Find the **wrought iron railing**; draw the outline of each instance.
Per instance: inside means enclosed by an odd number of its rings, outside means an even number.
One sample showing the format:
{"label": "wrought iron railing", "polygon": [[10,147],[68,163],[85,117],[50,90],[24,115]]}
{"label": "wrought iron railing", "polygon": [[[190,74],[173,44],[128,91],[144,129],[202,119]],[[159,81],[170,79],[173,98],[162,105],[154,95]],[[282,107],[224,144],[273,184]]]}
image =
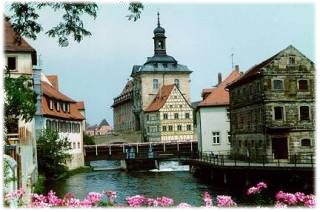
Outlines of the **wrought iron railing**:
{"label": "wrought iron railing", "polygon": [[206,162],[218,166],[259,166],[266,167],[264,166],[281,167],[304,167],[302,166],[314,167],[316,162],[314,154],[310,153],[291,154],[286,158],[275,158],[274,154],[270,155],[262,154],[264,155],[258,155],[253,157],[247,156],[243,156],[228,154],[216,154],[212,152],[199,152],[198,160]]}

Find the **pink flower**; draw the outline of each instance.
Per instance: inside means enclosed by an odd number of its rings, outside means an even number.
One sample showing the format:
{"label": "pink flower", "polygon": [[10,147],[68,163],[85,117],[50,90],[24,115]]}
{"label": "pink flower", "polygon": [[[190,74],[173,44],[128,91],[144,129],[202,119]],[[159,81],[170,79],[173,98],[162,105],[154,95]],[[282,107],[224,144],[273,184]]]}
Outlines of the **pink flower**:
{"label": "pink flower", "polygon": [[5,200],[17,200],[21,198],[22,198],[25,193],[24,189],[22,188],[18,189],[17,190],[12,192],[5,195]]}
{"label": "pink flower", "polygon": [[86,199],[83,200],[79,202],[79,207],[84,208],[88,208],[92,207],[92,202],[90,200]]}
{"label": "pink flower", "polygon": [[159,206],[165,207],[169,207],[169,206],[173,205],[174,202],[173,199],[169,198],[165,196],[162,197],[158,197],[157,200],[158,204],[159,202]]}
{"label": "pink flower", "polygon": [[211,195],[207,192],[205,192],[204,195],[203,199],[205,203],[205,207],[212,207],[213,203],[212,205],[212,199]]}
{"label": "pink flower", "polygon": [[260,182],[255,186],[260,189],[260,190],[265,189],[267,188],[267,184],[263,182]]}
{"label": "pink flower", "polygon": [[252,187],[247,190],[247,195],[252,195],[258,193],[260,193],[260,189],[256,187]]}
{"label": "pink flower", "polygon": [[158,206],[158,204],[157,200],[150,198],[148,198],[144,201],[146,201],[147,206]]}
{"label": "pink flower", "polygon": [[259,182],[257,185],[252,187],[247,190],[247,195],[253,195],[261,192],[262,190],[267,188],[267,184],[263,182]]}
{"label": "pink flower", "polygon": [[130,207],[141,207],[145,201],[145,197],[141,195],[137,195],[130,197],[126,197],[127,203]]}
{"label": "pink flower", "polygon": [[304,206],[309,207],[315,207],[316,203],[315,202],[315,195],[311,195],[313,194],[310,195],[306,195],[304,199]]}
{"label": "pink flower", "polygon": [[102,196],[102,194],[95,192],[91,192],[87,195],[86,199],[88,200],[93,204],[95,204],[101,200]]}
{"label": "pink flower", "polygon": [[217,206],[220,207],[232,207],[237,205],[232,199],[230,196],[218,195],[217,198]]}
{"label": "pink flower", "polygon": [[179,203],[181,204],[177,205],[177,208],[191,208],[191,205],[190,205],[186,203]]}
{"label": "pink flower", "polygon": [[52,206],[59,206],[63,204],[63,200],[56,196],[55,193],[55,191],[54,193],[51,189],[47,196],[48,205],[49,203]]}
{"label": "pink flower", "polygon": [[305,194],[301,192],[296,192],[295,195],[298,201],[300,202],[304,202],[305,196]]}
{"label": "pink flower", "polygon": [[279,191],[276,195],[276,199],[277,201],[282,202],[289,205],[293,205],[297,203],[298,201],[298,200],[294,194],[290,193],[286,193],[282,191]]}
{"label": "pink flower", "polygon": [[287,205],[285,203],[277,201],[275,205],[276,208],[287,208]]}

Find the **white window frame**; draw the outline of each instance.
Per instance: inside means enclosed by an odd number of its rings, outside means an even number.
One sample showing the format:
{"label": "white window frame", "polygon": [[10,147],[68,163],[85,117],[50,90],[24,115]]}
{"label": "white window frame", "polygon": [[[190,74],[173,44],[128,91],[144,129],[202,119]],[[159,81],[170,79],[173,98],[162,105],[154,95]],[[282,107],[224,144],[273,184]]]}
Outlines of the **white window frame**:
{"label": "white window frame", "polygon": [[[212,134],[212,144],[215,145],[220,145],[221,143],[221,138],[220,134],[222,134],[218,131],[213,131]],[[218,142],[217,140],[218,138]]]}
{"label": "white window frame", "polygon": [[53,99],[50,98],[49,101],[49,109],[52,110],[53,110],[53,106],[54,102]]}

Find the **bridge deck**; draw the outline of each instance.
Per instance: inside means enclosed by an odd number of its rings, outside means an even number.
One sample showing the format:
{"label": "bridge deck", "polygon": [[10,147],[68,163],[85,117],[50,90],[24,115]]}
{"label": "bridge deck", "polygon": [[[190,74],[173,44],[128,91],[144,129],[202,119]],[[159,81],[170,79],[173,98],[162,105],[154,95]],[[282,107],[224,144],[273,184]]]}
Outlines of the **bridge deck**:
{"label": "bridge deck", "polygon": [[208,166],[213,168],[224,169],[262,169],[267,170],[265,169],[274,170],[313,170],[315,167],[315,160],[314,156],[309,154],[307,155],[294,155],[290,156],[287,160],[274,159],[273,156],[266,156],[258,161],[253,160],[252,158],[240,159],[230,159],[231,155],[216,155],[204,153],[200,153],[199,158],[193,159],[184,159],[183,163],[191,165]]}
{"label": "bridge deck", "polygon": [[179,157],[180,158],[194,158],[198,156],[198,148],[197,141],[179,141],[175,142],[159,142],[137,143],[111,144],[89,145],[85,145],[84,148],[85,161],[102,160],[111,160],[134,159],[167,159]]}

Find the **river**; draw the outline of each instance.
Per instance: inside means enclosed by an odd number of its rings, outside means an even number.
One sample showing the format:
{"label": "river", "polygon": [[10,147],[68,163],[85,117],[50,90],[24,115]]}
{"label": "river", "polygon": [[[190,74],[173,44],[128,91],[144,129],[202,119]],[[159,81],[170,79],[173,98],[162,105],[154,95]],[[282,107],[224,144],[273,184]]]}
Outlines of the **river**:
{"label": "river", "polygon": [[131,196],[139,194],[153,198],[163,196],[167,196],[173,199],[175,203],[186,202],[194,206],[202,206],[203,204],[202,196],[205,191],[209,191],[214,196],[218,191],[199,179],[194,177],[189,171],[189,167],[179,165],[177,161],[164,161],[160,163],[160,169],[156,170],[129,172],[126,172],[118,169],[120,165],[118,161],[96,161],[90,165],[97,167],[107,167],[114,170],[95,171],[84,173],[76,174],[64,180],[55,183],[50,186],[60,196],[68,192],[71,192],[75,194],[77,198],[84,198],[90,191],[99,192],[111,190],[118,192],[117,203],[125,203],[125,199],[127,196]]}

